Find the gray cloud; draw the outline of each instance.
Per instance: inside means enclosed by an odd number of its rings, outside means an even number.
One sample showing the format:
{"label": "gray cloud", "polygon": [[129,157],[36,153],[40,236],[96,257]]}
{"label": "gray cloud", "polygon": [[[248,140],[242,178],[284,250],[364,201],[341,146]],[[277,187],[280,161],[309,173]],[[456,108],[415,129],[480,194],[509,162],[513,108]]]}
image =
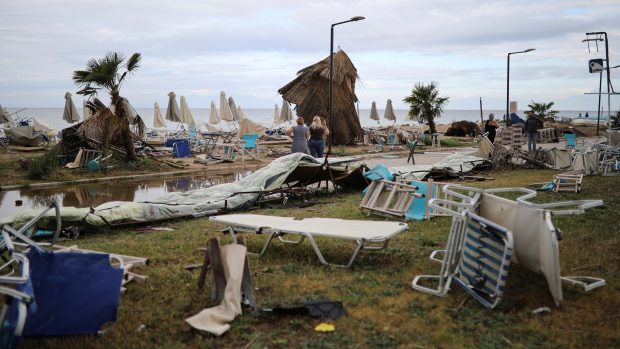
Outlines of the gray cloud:
{"label": "gray cloud", "polygon": [[482,96],[501,105],[505,88],[506,52],[536,47],[536,52],[513,57],[511,73],[516,98],[566,100],[592,89],[596,79],[586,71],[587,60],[596,56],[581,42],[587,30],[608,30],[612,59],[620,56],[620,30],[617,25],[620,9],[616,1],[451,1],[329,1],[295,2],[275,0],[261,1],[104,1],[77,0],[57,2],[22,0],[0,3],[0,46],[4,48],[0,60],[0,104],[16,106],[62,106],[64,91],[76,91],[71,79],[72,71],[83,67],[89,58],[102,56],[108,51],[141,52],[145,58],[140,71],[126,84],[124,92],[136,106],[151,106],[154,101],[166,102],[165,94],[171,90],[184,94],[193,105],[204,107],[222,90],[234,95],[240,104],[249,107],[269,107],[279,100],[277,89],[294,78],[298,70],[329,55],[329,24],[357,15],[367,16],[365,21],[336,27],[335,42],[347,51],[357,66],[362,79],[357,91],[362,103],[392,99],[398,104],[417,81],[440,81],[441,92],[451,96],[451,108],[476,108],[474,97]]}

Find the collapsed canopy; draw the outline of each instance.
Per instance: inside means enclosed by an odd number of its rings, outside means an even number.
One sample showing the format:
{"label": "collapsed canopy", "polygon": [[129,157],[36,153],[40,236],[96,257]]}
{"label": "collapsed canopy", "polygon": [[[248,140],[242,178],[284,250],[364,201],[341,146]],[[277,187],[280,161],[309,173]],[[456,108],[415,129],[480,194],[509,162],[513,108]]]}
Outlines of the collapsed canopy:
{"label": "collapsed canopy", "polygon": [[358,77],[356,68],[344,51],[339,50],[333,56],[333,123],[329,123],[328,117],[329,97],[329,76],[330,70],[328,57],[319,62],[300,70],[297,77],[278,91],[286,101],[296,104],[297,115],[303,117],[307,124],[310,124],[314,116],[319,116],[328,121],[327,126],[332,125],[333,145],[351,144],[363,132],[361,127],[355,106],[357,99],[355,95],[355,83]]}

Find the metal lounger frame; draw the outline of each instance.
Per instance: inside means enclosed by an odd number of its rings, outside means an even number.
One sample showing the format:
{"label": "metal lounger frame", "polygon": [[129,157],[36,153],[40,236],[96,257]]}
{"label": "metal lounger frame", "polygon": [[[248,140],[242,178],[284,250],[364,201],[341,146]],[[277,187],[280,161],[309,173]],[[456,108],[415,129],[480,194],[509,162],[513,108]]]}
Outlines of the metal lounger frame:
{"label": "metal lounger frame", "polygon": [[[340,264],[330,263],[326,261],[312,234],[305,232],[278,230],[264,227],[257,229],[242,227],[234,227],[230,225],[221,231],[230,233],[232,239],[236,244],[237,240],[235,233],[240,232],[251,232],[259,234],[266,234],[268,235],[262,247],[259,252],[250,252],[248,249],[248,254],[260,256],[264,254],[274,238],[277,237],[282,243],[295,244],[301,244],[306,238],[310,242],[318,259],[323,265],[335,267],[349,268],[354,262],[359,253],[363,250],[380,250],[385,249],[388,245],[390,238],[383,240],[355,239],[349,239],[357,244],[352,255],[346,264]],[[282,238],[286,235],[298,235],[301,237],[297,240],[290,240]],[[367,243],[374,244],[382,244],[377,246],[366,246]]]}

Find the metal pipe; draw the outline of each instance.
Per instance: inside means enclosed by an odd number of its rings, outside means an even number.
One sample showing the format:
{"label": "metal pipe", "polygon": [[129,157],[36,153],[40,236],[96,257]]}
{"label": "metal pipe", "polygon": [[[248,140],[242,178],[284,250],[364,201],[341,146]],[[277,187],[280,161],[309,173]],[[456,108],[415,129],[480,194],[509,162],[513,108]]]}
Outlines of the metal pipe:
{"label": "metal pipe", "polygon": [[335,23],[331,24],[330,39],[329,79],[328,100],[328,122],[329,126],[328,145],[328,150],[326,154],[326,159],[332,152],[332,145],[334,136],[333,121],[333,54],[334,32],[334,27],[338,25],[350,22],[358,21],[366,19],[362,16],[355,16],[348,20]]}
{"label": "metal pipe", "polygon": [[506,126],[510,125],[509,102],[509,89],[510,67],[510,55],[514,54],[525,53],[530,52],[535,50],[535,48],[531,48],[526,50],[513,52],[509,52],[507,55],[507,88],[506,109],[506,116],[505,114],[506,122]]}

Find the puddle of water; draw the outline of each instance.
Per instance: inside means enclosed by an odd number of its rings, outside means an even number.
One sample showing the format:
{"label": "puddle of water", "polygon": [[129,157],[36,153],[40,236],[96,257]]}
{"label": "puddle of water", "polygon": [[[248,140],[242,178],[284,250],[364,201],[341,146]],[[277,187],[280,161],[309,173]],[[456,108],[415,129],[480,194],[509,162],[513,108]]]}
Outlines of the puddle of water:
{"label": "puddle of water", "polygon": [[[139,202],[152,200],[170,192],[182,192],[190,190],[204,188],[219,184],[237,181],[250,173],[250,171],[236,173],[206,176],[202,175],[164,178],[157,178],[134,181],[127,181],[73,185],[52,188],[38,189],[29,189],[6,191],[0,191],[0,218],[4,218],[24,209],[42,209],[48,206],[52,200],[57,200],[61,206],[86,207],[95,207],[108,201],[128,201]],[[16,201],[22,201],[21,206],[17,206]]]}

